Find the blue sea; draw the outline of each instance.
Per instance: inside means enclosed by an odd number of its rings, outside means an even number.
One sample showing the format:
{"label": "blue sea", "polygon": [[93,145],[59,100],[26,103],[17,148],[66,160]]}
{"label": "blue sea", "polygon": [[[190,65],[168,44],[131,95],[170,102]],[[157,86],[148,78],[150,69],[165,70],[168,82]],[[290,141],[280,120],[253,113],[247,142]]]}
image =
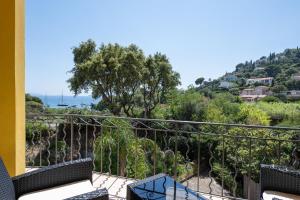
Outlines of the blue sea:
{"label": "blue sea", "polygon": [[99,99],[96,100],[94,99],[90,96],[63,96],[63,99],[61,95],[59,96],[57,96],[33,95],[38,97],[43,101],[44,105],[45,105],[51,108],[59,108],[58,104],[65,104],[69,107],[84,108],[89,107],[92,105],[90,104],[95,104],[99,102]]}

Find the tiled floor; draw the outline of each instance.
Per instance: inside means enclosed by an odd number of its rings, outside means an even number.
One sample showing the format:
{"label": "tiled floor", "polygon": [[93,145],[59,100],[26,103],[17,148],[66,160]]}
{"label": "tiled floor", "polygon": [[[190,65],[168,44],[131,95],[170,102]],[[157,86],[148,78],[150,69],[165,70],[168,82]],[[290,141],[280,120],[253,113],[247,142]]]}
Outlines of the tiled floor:
{"label": "tiled floor", "polygon": [[103,174],[97,173],[93,173],[93,186],[96,188],[105,188],[107,189],[109,194],[111,197],[111,199],[125,199],[126,197],[127,185],[131,183],[133,183],[137,180],[125,178],[124,177],[110,176]]}
{"label": "tiled floor", "polygon": [[[95,172],[93,174],[93,186],[96,188],[105,188],[107,189],[110,196],[110,199],[126,199],[126,197],[127,185],[135,182],[136,180],[128,178],[123,177],[111,176],[104,174],[102,174]],[[200,194],[211,200],[224,200],[228,198],[223,198],[221,197],[204,194]],[[28,172],[38,169],[36,168],[26,168],[26,172]],[[193,181],[189,181],[189,187],[193,188],[194,186]],[[184,183],[185,186],[188,183]]]}

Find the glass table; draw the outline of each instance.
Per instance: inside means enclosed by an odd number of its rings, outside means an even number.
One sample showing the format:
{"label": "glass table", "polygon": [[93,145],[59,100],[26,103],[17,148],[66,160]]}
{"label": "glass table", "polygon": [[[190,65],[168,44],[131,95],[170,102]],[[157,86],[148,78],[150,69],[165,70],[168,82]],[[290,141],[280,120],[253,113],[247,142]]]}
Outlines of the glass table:
{"label": "glass table", "polygon": [[187,187],[184,186],[165,174],[159,174],[148,178],[134,183],[127,186],[127,200],[138,200],[142,199],[161,200],[172,200],[176,199],[197,200],[205,200],[207,199],[199,195]]}

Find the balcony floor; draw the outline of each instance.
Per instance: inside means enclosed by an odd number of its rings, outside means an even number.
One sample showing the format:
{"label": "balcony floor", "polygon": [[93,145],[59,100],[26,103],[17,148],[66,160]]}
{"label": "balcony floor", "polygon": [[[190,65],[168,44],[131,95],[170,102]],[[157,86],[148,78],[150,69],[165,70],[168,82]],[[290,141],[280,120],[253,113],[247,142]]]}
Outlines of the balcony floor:
{"label": "balcony floor", "polygon": [[[93,172],[93,186],[96,188],[105,188],[107,189],[110,196],[111,197],[108,198],[117,200],[126,199],[126,197],[127,185],[135,182],[138,181],[134,179],[117,176],[110,175],[98,173],[99,172]],[[226,200],[230,198],[221,197],[207,194],[205,194],[199,193],[203,196],[209,199],[210,200]],[[189,180],[189,183],[183,183],[183,185],[188,185],[192,190],[196,186],[192,183],[195,181],[190,182]],[[26,168],[26,172],[30,172],[39,168]],[[205,184],[205,186],[208,182],[208,180],[204,179],[204,183],[202,180],[199,184]]]}

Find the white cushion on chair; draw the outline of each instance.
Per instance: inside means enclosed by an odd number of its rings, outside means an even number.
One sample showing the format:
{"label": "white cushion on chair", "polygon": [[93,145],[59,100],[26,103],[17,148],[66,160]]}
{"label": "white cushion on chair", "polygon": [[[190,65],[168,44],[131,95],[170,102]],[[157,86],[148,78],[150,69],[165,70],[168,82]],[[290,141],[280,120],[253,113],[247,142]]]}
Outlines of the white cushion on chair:
{"label": "white cushion on chair", "polygon": [[274,191],[264,191],[263,194],[263,199],[266,200],[273,200],[273,198],[283,200],[300,200],[300,196],[298,195],[291,194],[285,193]]}
{"label": "white cushion on chair", "polygon": [[82,194],[94,191],[95,190],[97,190],[94,188],[89,180],[85,180],[85,181],[76,182],[51,188],[49,188],[42,190],[22,195],[22,196],[17,199],[19,200],[51,200],[60,200],[76,196]]}

